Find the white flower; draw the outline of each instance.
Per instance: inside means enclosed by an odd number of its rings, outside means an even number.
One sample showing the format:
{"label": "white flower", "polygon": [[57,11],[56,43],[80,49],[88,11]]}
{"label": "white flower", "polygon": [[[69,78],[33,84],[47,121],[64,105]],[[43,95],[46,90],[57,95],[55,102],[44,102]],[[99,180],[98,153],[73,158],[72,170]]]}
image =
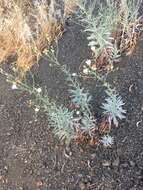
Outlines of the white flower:
{"label": "white flower", "polygon": [[76,77],[78,75],[76,73],[72,73],[72,77]]}
{"label": "white flower", "polygon": [[91,67],[92,71],[96,71],[97,69],[96,65],[94,65]]}
{"label": "white flower", "polygon": [[[94,41],[90,41],[88,44],[88,46],[95,46],[97,43]],[[88,37],[88,39],[89,39],[89,38]]]}
{"label": "white flower", "polygon": [[38,107],[36,107],[35,110],[36,113],[39,112],[40,108]]}
{"label": "white flower", "polygon": [[76,114],[79,115],[80,115],[80,111],[76,111]]}
{"label": "white flower", "polygon": [[89,58],[86,62],[87,65],[90,66],[91,66],[91,60]]}
{"label": "white flower", "polygon": [[37,88],[36,90],[39,94],[40,92],[41,94],[42,90],[41,88]]}
{"label": "white flower", "polygon": [[100,141],[103,143],[103,146],[107,147],[111,147],[109,146],[113,145],[114,141],[114,138],[108,135],[105,135],[105,137],[104,135]]}
{"label": "white flower", "polygon": [[15,90],[19,88],[17,86],[16,83],[13,83],[11,87],[12,90]]}
{"label": "white flower", "polygon": [[83,71],[84,74],[88,75],[89,73],[89,69],[88,68],[84,68]]}
{"label": "white flower", "polygon": [[91,46],[91,49],[94,53],[96,50],[95,46]]}

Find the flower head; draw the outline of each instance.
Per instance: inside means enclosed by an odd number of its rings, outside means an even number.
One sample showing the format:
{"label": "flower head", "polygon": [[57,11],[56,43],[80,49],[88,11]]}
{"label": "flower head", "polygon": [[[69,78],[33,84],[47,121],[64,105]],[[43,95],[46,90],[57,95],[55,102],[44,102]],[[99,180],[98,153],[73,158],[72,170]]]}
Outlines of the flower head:
{"label": "flower head", "polygon": [[72,77],[76,77],[78,75],[76,73],[72,73]]}
{"label": "flower head", "polygon": [[41,94],[42,90],[41,88],[37,88],[36,90],[39,94],[40,92]]}
{"label": "flower head", "polygon": [[91,46],[91,50],[95,53],[96,49],[95,46]]}
{"label": "flower head", "polygon": [[39,112],[40,108],[38,107],[36,107],[35,110],[36,113]]}
{"label": "flower head", "polygon": [[16,83],[14,82],[11,87],[12,90],[17,90],[18,88]]}
{"label": "flower head", "polygon": [[80,115],[80,111],[76,111],[76,115]]}
{"label": "flower head", "polygon": [[84,68],[83,71],[84,74],[87,75],[89,74],[89,69],[88,68]]}
{"label": "flower head", "polygon": [[91,60],[89,59],[87,60],[86,61],[86,65],[91,66]]}

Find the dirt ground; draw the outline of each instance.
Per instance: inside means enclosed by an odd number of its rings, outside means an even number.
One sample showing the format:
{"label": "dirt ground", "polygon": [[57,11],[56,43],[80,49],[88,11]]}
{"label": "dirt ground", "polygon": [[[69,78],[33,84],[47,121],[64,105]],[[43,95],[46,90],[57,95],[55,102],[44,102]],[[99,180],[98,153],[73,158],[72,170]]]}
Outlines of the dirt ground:
{"label": "dirt ground", "polygon": [[[34,119],[32,110],[28,108],[26,103],[27,99],[27,94],[12,91],[10,86],[5,80],[3,76],[0,76],[0,165],[0,190],[143,190],[143,53],[143,41],[140,39],[140,43],[132,57],[122,59],[121,63],[117,65],[115,71],[109,75],[109,80],[117,89],[126,104],[127,115],[125,120],[120,123],[119,127],[112,130],[112,135],[115,139],[114,145],[110,148],[97,147],[80,147],[73,144],[70,150],[65,150],[65,148],[52,134],[48,127],[48,123],[45,117],[41,115],[37,120]],[[81,62],[89,58],[89,54],[87,48],[86,38],[77,25],[69,23],[66,31],[59,43],[59,58],[61,63],[66,64],[70,67],[72,72],[77,72]],[[61,101],[68,99],[66,92],[67,88],[64,83],[64,80],[61,73],[53,68],[50,68],[44,59],[38,69],[34,71],[36,80],[42,86],[46,85],[50,96],[57,98]],[[98,105],[101,96],[100,91],[96,91],[94,81],[89,81],[91,92],[95,99],[93,106]]]}

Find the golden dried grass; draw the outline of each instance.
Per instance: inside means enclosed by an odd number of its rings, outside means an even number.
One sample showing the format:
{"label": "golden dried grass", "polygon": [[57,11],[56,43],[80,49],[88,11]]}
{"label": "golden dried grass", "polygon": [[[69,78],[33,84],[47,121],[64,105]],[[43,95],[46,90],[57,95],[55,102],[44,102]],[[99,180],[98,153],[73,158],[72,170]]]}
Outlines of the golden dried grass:
{"label": "golden dried grass", "polygon": [[62,32],[61,30],[63,23],[58,21],[49,14],[49,7],[45,0],[40,3],[35,4],[37,5],[32,4],[32,1],[26,0],[22,1],[16,0],[1,0],[0,3],[0,62],[3,63],[11,56],[15,56],[16,59],[15,64],[17,70],[24,74],[27,71],[38,61],[44,49],[49,47],[53,42],[53,41],[57,40],[59,36]]}
{"label": "golden dried grass", "polygon": [[65,11],[64,9],[65,16],[67,16],[73,13],[76,9],[78,5],[78,1],[80,0],[65,0]]}

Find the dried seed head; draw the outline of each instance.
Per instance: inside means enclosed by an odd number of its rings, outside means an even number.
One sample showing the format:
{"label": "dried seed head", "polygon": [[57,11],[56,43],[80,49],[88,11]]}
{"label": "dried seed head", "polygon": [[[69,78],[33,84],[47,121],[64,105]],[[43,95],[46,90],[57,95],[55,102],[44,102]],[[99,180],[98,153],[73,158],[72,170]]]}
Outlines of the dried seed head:
{"label": "dried seed head", "polygon": [[42,90],[41,88],[37,88],[36,90],[39,94],[40,92],[41,94]]}
{"label": "dried seed head", "polygon": [[96,49],[95,46],[91,46],[91,50],[95,53]]}
{"label": "dried seed head", "polygon": [[89,69],[88,68],[84,68],[83,71],[84,74],[88,75],[89,73]]}
{"label": "dried seed head", "polygon": [[40,108],[38,107],[36,107],[35,110],[36,113],[39,112]]}
{"label": "dried seed head", "polygon": [[72,73],[72,77],[76,77],[78,75],[76,73]]}
{"label": "dried seed head", "polygon": [[91,60],[89,58],[86,62],[86,65],[91,66]]}

